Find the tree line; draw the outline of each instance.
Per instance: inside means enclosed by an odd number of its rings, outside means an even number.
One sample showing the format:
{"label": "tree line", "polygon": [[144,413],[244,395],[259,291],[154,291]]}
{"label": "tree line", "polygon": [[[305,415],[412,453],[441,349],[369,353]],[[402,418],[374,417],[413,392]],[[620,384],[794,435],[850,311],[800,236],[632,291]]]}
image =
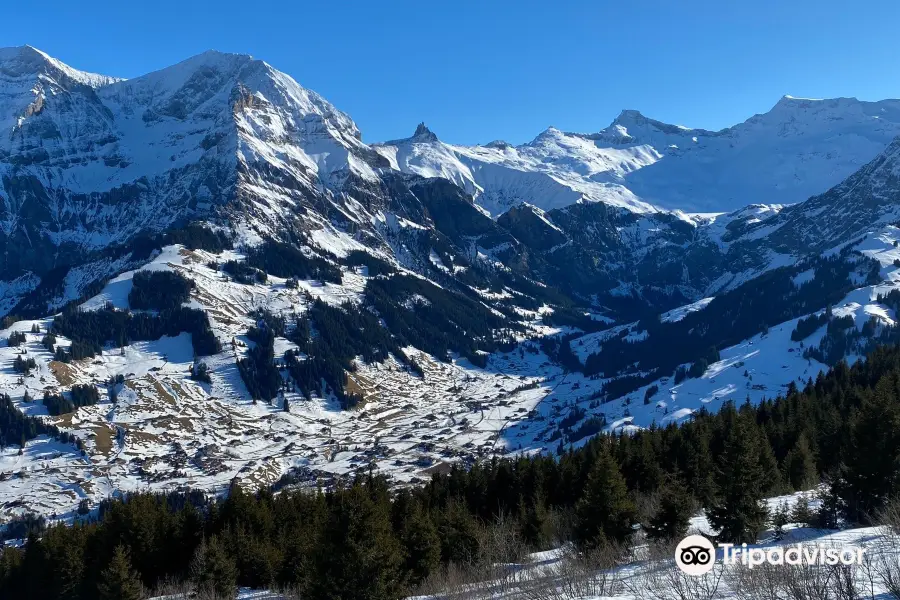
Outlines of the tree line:
{"label": "tree line", "polygon": [[194,286],[194,282],[177,272],[171,271],[138,271],[133,274],[132,281],[132,288],[128,296],[129,306],[133,309],[150,309],[159,311],[176,309],[189,299],[190,293]]}
{"label": "tree line", "polygon": [[[810,259],[794,266],[775,269],[716,297],[703,309],[685,315],[681,320],[662,322],[657,315],[645,315],[632,330],[648,333],[642,340],[632,341],[623,336],[614,336],[604,341],[599,349],[585,360],[584,374],[611,377],[627,374],[642,374],[630,380],[632,385],[617,390],[616,397],[632,391],[652,380],[674,375],[679,366],[684,363],[701,364],[683,373],[679,377],[701,375],[702,360],[709,363],[719,350],[760,333],[765,333],[769,327],[824,308],[837,302],[858,286],[855,282],[862,272],[867,285],[880,282],[878,262],[851,253],[849,248],[832,257]],[[793,336],[808,335],[816,321],[804,321]],[[795,284],[796,277],[808,270],[814,270],[814,277],[799,286]],[[671,352],[672,347],[677,347],[679,352]]]}
{"label": "tree line", "polygon": [[65,336],[73,341],[69,349],[56,346],[56,360],[65,361],[94,357],[101,352],[104,345],[110,342],[122,347],[134,341],[145,340],[156,340],[165,335],[176,336],[183,332],[191,333],[194,353],[199,356],[213,355],[221,351],[221,345],[211,328],[207,314],[203,310],[184,307],[179,307],[160,310],[158,314],[136,313],[115,309],[111,304],[99,310],[84,310],[74,306],[53,318],[52,333]]}
{"label": "tree line", "polygon": [[679,539],[698,506],[704,510],[723,542],[753,541],[764,526],[780,516],[767,514],[762,498],[827,482],[819,511],[800,511],[794,517],[815,526],[835,527],[839,519],[865,524],[900,491],[895,465],[900,458],[900,348],[882,348],[851,367],[843,363],[799,389],[792,385],[783,396],[757,405],[726,403],[716,415],[701,411],[682,426],[653,427],[630,435],[603,435],[557,457],[544,455],[478,462],[468,469],[458,466],[420,486],[391,492],[384,478],[364,474],[329,491],[289,490],[248,492],[234,485],[224,500],[208,502],[200,494],[136,495],[103,503],[97,522],[69,527],[57,526],[30,537],[22,548],[7,547],[0,558],[0,595],[40,599],[109,597],[100,592],[125,582],[153,590],[166,581],[190,582],[198,590],[209,589],[232,595],[235,585],[302,590],[308,597],[389,599],[413,592],[445,566],[497,558],[491,541],[503,532],[523,541],[522,551],[544,549],[571,539],[583,553],[629,541],[638,531],[654,540]]}

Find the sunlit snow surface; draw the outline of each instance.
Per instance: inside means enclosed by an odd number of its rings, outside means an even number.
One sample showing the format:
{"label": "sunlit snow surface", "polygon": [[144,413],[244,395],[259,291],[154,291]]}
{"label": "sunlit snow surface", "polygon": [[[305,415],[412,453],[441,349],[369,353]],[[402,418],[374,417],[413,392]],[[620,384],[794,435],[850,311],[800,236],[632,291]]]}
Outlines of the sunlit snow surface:
{"label": "sunlit snow surface", "polygon": [[[65,389],[77,382],[103,383],[119,373],[127,379],[114,406],[103,391],[102,403],[50,421],[86,441],[85,457],[71,447],[45,438],[29,441],[22,455],[14,445],[0,453],[0,512],[7,515],[31,512],[69,516],[83,497],[93,504],[108,496],[131,490],[170,490],[182,487],[222,490],[233,478],[250,487],[271,484],[292,467],[311,480],[373,467],[401,483],[421,480],[452,463],[486,456],[556,450],[559,441],[549,441],[575,404],[592,416],[605,415],[608,430],[621,431],[684,420],[701,407],[716,411],[726,400],[774,398],[792,381],[801,385],[826,367],[803,358],[799,344],[789,339],[797,320],[770,327],[769,331],[721,351],[721,360],[711,365],[703,376],[674,385],[667,377],[652,383],[660,389],[645,406],[644,387],[618,400],[591,409],[592,398],[606,381],[560,370],[529,341],[510,353],[491,355],[486,369],[476,368],[461,358],[445,364],[412,348],[405,349],[425,371],[424,378],[412,375],[393,359],[381,364],[359,364],[349,384],[367,399],[361,408],[344,412],[330,396],[308,400],[289,392],[290,413],[282,411],[281,401],[252,403],[235,365],[250,343],[245,337],[251,311],[263,306],[292,318],[307,309],[304,292],[333,304],[360,300],[367,275],[345,269],[343,285],[300,280],[298,290],[286,289],[283,280],[270,276],[268,284],[242,285],[230,281],[206,263],[242,256],[230,251],[218,256],[170,245],[143,269],[176,269],[197,282],[189,304],[206,309],[225,351],[205,360],[212,369],[212,385],[193,382],[187,374],[193,359],[189,334],[105,350],[102,356],[66,365],[54,363],[30,329],[35,322],[45,329],[51,320],[19,322],[0,334],[3,339],[13,330],[27,332],[26,350],[39,366],[25,379],[11,370],[18,348],[0,348],[0,383],[26,415],[47,415],[40,399],[45,389]],[[874,301],[876,295],[900,287],[900,271],[892,263],[900,254],[893,244],[900,230],[889,227],[868,236],[859,248],[882,263],[884,283],[855,290],[833,308],[836,316],[853,315],[859,328],[870,316],[892,324],[897,315]],[[634,340],[646,336],[631,323],[575,338],[571,346],[582,361],[606,338],[626,330]],[[125,308],[132,271],[113,279],[100,294],[84,303],[85,309],[96,309],[108,303]],[[543,335],[561,331],[539,324],[540,313],[522,313],[524,322]],[[294,345],[280,337],[275,343],[278,355]],[[803,341],[806,346],[818,343],[824,328]],[[23,402],[25,391],[37,401]]]}
{"label": "sunlit snow surface", "polygon": [[787,204],[800,202],[837,184],[881,152],[900,131],[900,101],[863,102],[848,98],[812,100],[786,96],[767,112],[729,128],[714,132],[670,125],[650,119],[636,111],[625,110],[608,127],[595,134],[569,133],[550,127],[531,142],[517,146],[497,142],[483,146],[463,146],[444,143],[432,135],[419,135],[374,146],[397,169],[429,177],[446,177],[476,196],[476,201],[495,217],[517,203],[528,202],[549,211],[578,201],[601,201],[639,212],[651,212],[657,207],[691,213],[729,212],[753,204]]}
{"label": "sunlit snow surface", "polygon": [[[665,125],[628,110],[597,135],[568,134],[552,127],[527,144],[465,147],[444,144],[426,130],[411,139],[368,147],[349,116],[265,63],[247,56],[209,52],[127,82],[76,71],[32,48],[0,50],[0,129],[19,134],[0,138],[0,153],[16,151],[20,138],[39,140],[50,158],[23,169],[54,189],[92,194],[142,181],[140,195],[121,204],[98,203],[85,214],[108,229],[64,228],[47,232],[57,242],[75,241],[87,248],[103,247],[134,233],[134,227],[169,224],[182,197],[207,205],[214,200],[206,184],[246,166],[240,187],[254,205],[235,226],[242,243],[257,243],[282,212],[291,213],[303,199],[254,171],[256,165],[291,173],[293,183],[327,197],[335,180],[352,174],[364,182],[375,178],[376,150],[394,169],[452,179],[493,215],[524,201],[546,210],[580,201],[602,201],[641,212],[680,207],[677,217],[703,224],[706,238],[724,248],[727,228],[737,220],[757,225],[743,239],[763,236],[783,205],[824,190],[873,157],[900,129],[900,102],[782,100],[772,110],[725,131],[709,132]],[[170,246],[143,268],[180,270],[196,283],[189,304],[206,310],[225,351],[206,360],[212,370],[212,385],[190,381],[191,341],[187,334],[105,350],[102,356],[68,365],[55,364],[26,320],[0,333],[27,332],[23,349],[0,347],[0,386],[26,414],[44,417],[85,441],[86,454],[48,439],[31,440],[20,454],[17,445],[0,451],[0,517],[28,512],[69,516],[84,497],[94,506],[102,499],[128,490],[223,489],[233,478],[250,487],[271,484],[291,468],[310,480],[372,467],[402,483],[421,480],[451,464],[493,455],[554,450],[559,422],[578,405],[590,417],[605,415],[608,430],[624,431],[687,418],[702,406],[714,410],[728,399],[775,397],[788,384],[813,378],[824,366],[804,359],[798,345],[790,341],[793,320],[727,349],[702,377],[677,384],[662,378],[649,405],[643,403],[646,387],[613,402],[589,407],[607,381],[561,371],[529,341],[510,353],[493,354],[483,370],[459,359],[444,363],[409,348],[425,375],[414,377],[393,360],[358,366],[349,384],[366,398],[361,408],[342,412],[333,397],[304,398],[288,393],[291,411],[250,400],[235,363],[246,353],[250,312],[264,307],[292,318],[308,309],[306,295],[337,305],[361,300],[368,276],[366,269],[344,269],[341,285],[302,280],[291,290],[276,276],[263,285],[237,285],[206,264],[242,258],[236,251],[214,256]],[[891,324],[897,317],[872,299],[900,285],[896,228],[888,227],[868,235],[859,248],[881,261],[884,284],[857,289],[834,308],[835,314],[852,314],[860,327],[870,316]],[[127,307],[133,267],[126,259],[101,259],[69,270],[51,311],[78,297],[86,284],[106,275],[115,276],[84,308]],[[102,403],[59,418],[49,418],[40,399],[45,391],[95,381],[104,390]],[[368,211],[350,197],[339,208],[384,235],[388,243],[424,226],[385,211]],[[363,246],[315,211],[308,211],[309,243],[340,257]],[[644,339],[636,324],[608,323],[610,329],[574,338],[571,348],[582,362],[611,334]],[[5,312],[41,282],[31,274],[0,286],[0,308]],[[640,219],[620,232],[638,252],[648,251],[651,219]],[[572,333],[541,324],[545,308],[517,312],[532,334]],[[759,269],[724,275],[702,295],[712,296],[759,273]],[[24,349],[39,365],[27,378],[12,372],[12,361]],[[106,396],[104,382],[116,374],[126,377],[114,406]],[[673,321],[704,308],[707,298],[663,315]],[[400,242],[390,248],[400,269],[413,260]],[[764,269],[791,263],[795,256],[772,255]],[[450,269],[432,253],[429,268]],[[277,339],[278,354],[293,346],[287,339]],[[13,217],[0,225],[7,233],[18,225]],[[805,272],[793,280],[800,287],[814,274]],[[537,209],[537,216],[553,228],[552,217]],[[507,293],[479,290],[487,300]],[[65,215],[74,205],[63,203],[54,209]],[[488,262],[490,250],[472,248]],[[53,317],[37,322],[44,331]],[[754,202],[734,213],[719,213]],[[2,162],[0,176],[13,167]],[[805,342],[817,343],[821,330]]]}

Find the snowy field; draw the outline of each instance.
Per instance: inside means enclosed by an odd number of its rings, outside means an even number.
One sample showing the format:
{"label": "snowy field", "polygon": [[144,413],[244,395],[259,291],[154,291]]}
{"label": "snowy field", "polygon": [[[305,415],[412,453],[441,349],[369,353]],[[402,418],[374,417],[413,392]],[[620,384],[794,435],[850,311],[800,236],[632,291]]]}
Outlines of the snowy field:
{"label": "snowy field", "polygon": [[[21,347],[0,347],[0,384],[23,413],[44,418],[85,441],[85,453],[45,437],[29,441],[20,455],[18,445],[0,451],[0,518],[31,512],[69,518],[84,498],[94,507],[100,500],[124,491],[192,489],[223,490],[234,480],[251,488],[273,484],[290,468],[309,483],[373,467],[400,482],[416,481],[451,463],[507,451],[503,432],[511,423],[520,420],[542,400],[561,373],[543,355],[513,354],[492,357],[487,369],[475,368],[464,359],[443,363],[412,348],[407,350],[424,370],[423,378],[412,376],[393,359],[383,364],[360,365],[348,384],[367,400],[360,408],[344,411],[333,397],[314,397],[308,402],[299,394],[287,393],[291,411],[284,412],[282,401],[254,403],[248,394],[235,364],[246,350],[245,332],[254,321],[246,315],[263,306],[292,320],[307,309],[304,292],[335,305],[360,299],[366,277],[355,271],[345,271],[342,285],[300,281],[298,289],[288,289],[281,278],[270,277],[267,284],[240,285],[205,265],[210,261],[238,257],[231,252],[216,256],[172,246],[167,248],[143,269],[169,269],[182,272],[196,283],[190,303],[206,310],[225,351],[204,360],[212,370],[212,384],[199,383],[188,378],[193,358],[190,334],[106,349],[101,356],[67,364],[56,362],[39,342],[52,319],[19,322],[0,333],[4,339],[14,331],[24,332],[27,340]],[[41,400],[45,391],[63,391],[78,383],[98,384],[102,402],[59,417],[49,417]],[[102,292],[82,305],[95,310],[109,303],[125,309],[133,271],[112,279]],[[23,352],[38,365],[25,377],[13,371],[12,361]],[[119,375],[124,377],[115,405],[109,399],[104,383]],[[278,337],[275,351],[281,354],[294,344]],[[67,346],[69,341],[59,336],[58,345]],[[35,323],[43,332],[30,333]]]}
{"label": "snowy field", "polygon": [[[360,301],[367,277],[364,269],[344,271],[342,285],[301,280],[297,289],[288,289],[282,279],[270,276],[267,284],[239,285],[206,264],[241,257],[230,251],[217,256],[171,245],[144,268],[178,270],[196,282],[189,304],[206,310],[225,351],[203,360],[211,367],[212,384],[198,383],[188,377],[193,358],[189,334],[105,350],[101,356],[68,364],[56,363],[40,343],[42,335],[29,332],[35,323],[44,331],[52,320],[22,321],[0,332],[3,339],[13,331],[24,331],[28,341],[20,348],[0,347],[0,385],[24,413],[45,418],[84,441],[85,453],[45,437],[29,441],[21,454],[15,445],[0,451],[0,519],[31,512],[70,519],[83,499],[94,508],[100,500],[125,491],[195,488],[221,492],[234,480],[250,488],[273,484],[291,470],[302,486],[371,468],[403,484],[423,481],[454,463],[468,464],[482,457],[557,450],[560,422],[577,410],[580,416],[571,430],[592,417],[605,418],[605,431],[620,431],[684,421],[701,408],[715,411],[727,400],[756,402],[779,395],[793,381],[798,387],[827,367],[804,357],[802,347],[790,339],[796,318],[720,352],[721,360],[711,365],[702,377],[675,384],[665,377],[610,403],[595,404],[606,380],[563,371],[528,340],[511,352],[493,354],[482,369],[462,358],[444,363],[411,347],[406,350],[424,370],[422,378],[412,375],[393,359],[379,364],[359,364],[348,385],[366,400],[355,410],[341,410],[335,398],[287,394],[291,412],[285,412],[281,401],[253,403],[235,364],[246,350],[250,311],[265,307],[292,320],[307,309],[305,293],[333,304]],[[882,263],[883,284],[855,289],[833,308],[835,316],[852,315],[859,329],[871,316],[888,325],[897,320],[892,310],[875,302],[876,295],[900,287],[898,228],[889,227],[869,235],[859,248]],[[65,391],[75,384],[93,382],[101,388],[101,402],[60,417],[48,417],[41,399],[45,391]],[[125,308],[133,272],[126,272],[114,279],[83,307],[94,310],[108,303]],[[633,322],[573,339],[572,350],[583,360],[607,337],[629,329],[628,337],[644,337]],[[12,370],[12,362],[22,350],[38,364],[26,378]],[[107,397],[105,381],[120,375],[125,378],[115,405]],[[541,325],[537,312],[522,317],[534,333],[550,334],[560,331]],[[670,319],[699,308],[700,302],[669,313]],[[819,343],[824,327],[803,341],[806,347]],[[279,355],[294,344],[278,337],[275,350]],[[653,384],[660,390],[644,405],[645,390]],[[590,438],[568,440],[575,447]]]}

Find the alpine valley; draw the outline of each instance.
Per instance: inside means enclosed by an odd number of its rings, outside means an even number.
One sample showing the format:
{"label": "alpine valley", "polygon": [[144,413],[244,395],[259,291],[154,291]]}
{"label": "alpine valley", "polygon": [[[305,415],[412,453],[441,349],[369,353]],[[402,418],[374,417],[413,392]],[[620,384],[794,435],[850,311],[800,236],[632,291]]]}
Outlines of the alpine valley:
{"label": "alpine valley", "polygon": [[405,139],[369,144],[348,115],[260,59],[211,51],[130,81],[81,72],[29,46],[0,50],[0,316],[5,315],[0,373],[0,520],[32,513],[64,519],[91,512],[106,498],[128,492],[328,485],[361,470],[378,472],[401,485],[486,456],[563,452],[598,434],[682,422],[702,408],[714,412],[727,400],[758,402],[804,383],[841,360],[855,361],[878,344],[900,341],[900,227],[900,101],[814,100],[784,97],[768,112],[718,132],[664,124],[627,109],[597,133],[569,133],[550,127],[529,143],[462,146],[445,143],[422,123]]}

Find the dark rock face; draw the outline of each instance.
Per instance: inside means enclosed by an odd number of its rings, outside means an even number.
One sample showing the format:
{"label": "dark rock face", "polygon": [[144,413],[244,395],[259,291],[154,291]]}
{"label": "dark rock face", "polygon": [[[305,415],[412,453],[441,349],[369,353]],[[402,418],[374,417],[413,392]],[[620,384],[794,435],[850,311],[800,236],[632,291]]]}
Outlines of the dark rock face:
{"label": "dark rock face", "polygon": [[497,223],[530,248],[541,251],[547,251],[566,242],[568,238],[563,234],[561,230],[554,226],[533,207],[526,205],[521,205],[512,208],[498,218]]}

